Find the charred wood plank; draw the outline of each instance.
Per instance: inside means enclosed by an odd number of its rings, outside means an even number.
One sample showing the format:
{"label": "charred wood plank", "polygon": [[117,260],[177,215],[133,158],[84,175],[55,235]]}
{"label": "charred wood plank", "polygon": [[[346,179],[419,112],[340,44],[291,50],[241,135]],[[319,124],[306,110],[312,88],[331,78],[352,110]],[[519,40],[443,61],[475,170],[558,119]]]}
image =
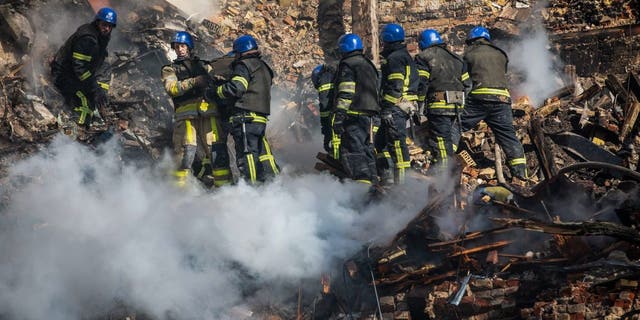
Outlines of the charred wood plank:
{"label": "charred wood plank", "polygon": [[619,137],[620,141],[624,141],[627,136],[634,128],[640,113],[640,104],[634,97],[632,104],[631,102],[625,114],[625,117],[623,125],[621,129],[620,135]]}
{"label": "charred wood plank", "polygon": [[629,95],[623,84],[622,84],[618,78],[610,74],[605,81],[607,87],[613,94],[615,98],[615,102],[620,102],[619,105],[625,106],[629,99]]}
{"label": "charred wood plank", "polygon": [[604,235],[613,237],[633,243],[640,243],[640,233],[634,229],[610,222],[592,222],[588,221],[580,222],[543,222],[538,220],[528,219],[496,218],[489,218],[492,220],[505,226],[514,227],[519,227],[527,230],[551,234],[556,234],[574,236],[587,236]]}
{"label": "charred wood plank", "polygon": [[557,170],[555,164],[553,160],[553,156],[549,149],[547,149],[547,145],[545,142],[542,126],[542,119],[539,117],[533,117],[531,123],[529,127],[529,133],[533,140],[540,162],[542,166],[543,172],[545,179],[550,179],[557,174]]}
{"label": "charred wood plank", "polygon": [[480,246],[455,252],[447,256],[450,257],[457,257],[457,256],[470,254],[480,252],[492,250],[506,246],[509,244],[513,243],[515,241],[508,240],[504,240],[506,241],[500,241],[493,243]]}
{"label": "charred wood plank", "polygon": [[464,236],[460,238],[447,241],[432,243],[427,246],[430,248],[434,248],[444,246],[451,245],[465,241],[477,239],[489,234],[498,233],[506,231],[510,229],[509,227],[503,226],[483,231],[473,232],[468,233]]}
{"label": "charred wood plank", "polygon": [[602,87],[598,84],[596,83],[583,92],[572,100],[573,103],[578,103],[589,100],[602,91]]}

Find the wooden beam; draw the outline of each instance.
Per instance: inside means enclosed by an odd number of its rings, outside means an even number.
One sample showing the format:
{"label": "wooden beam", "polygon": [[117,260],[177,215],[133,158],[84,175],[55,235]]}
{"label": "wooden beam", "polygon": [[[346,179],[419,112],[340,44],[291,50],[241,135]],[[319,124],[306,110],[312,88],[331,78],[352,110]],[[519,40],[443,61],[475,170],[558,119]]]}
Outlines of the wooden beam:
{"label": "wooden beam", "polygon": [[490,218],[491,220],[501,224],[504,226],[519,227],[527,230],[551,234],[555,234],[577,236],[587,236],[604,235],[613,237],[634,243],[640,243],[640,233],[634,229],[610,222],[592,222],[588,221],[580,222],[543,222],[538,220],[528,219],[496,218]]}

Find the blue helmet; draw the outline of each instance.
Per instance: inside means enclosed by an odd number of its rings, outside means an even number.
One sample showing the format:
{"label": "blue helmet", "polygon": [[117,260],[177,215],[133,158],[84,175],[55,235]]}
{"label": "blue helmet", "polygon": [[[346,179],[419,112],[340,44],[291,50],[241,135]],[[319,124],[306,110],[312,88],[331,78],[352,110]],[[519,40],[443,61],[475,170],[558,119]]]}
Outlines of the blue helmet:
{"label": "blue helmet", "polygon": [[340,52],[344,54],[347,53],[358,50],[363,50],[363,46],[361,38],[356,34],[343,34],[338,40],[338,47]]}
{"label": "blue helmet", "polygon": [[384,26],[383,31],[382,29],[381,35],[383,42],[391,43],[392,42],[403,41],[405,38],[405,33],[403,27],[398,24],[391,23]]}
{"label": "blue helmet", "polygon": [[317,87],[319,83],[320,79],[320,76],[323,70],[324,66],[322,63],[314,68],[311,75],[311,79],[315,87],[316,86]]}
{"label": "blue helmet", "polygon": [[188,32],[184,31],[180,31],[175,34],[173,41],[171,43],[172,47],[177,43],[186,44],[189,49],[193,49],[194,46],[193,41],[191,36]]}
{"label": "blue helmet", "polygon": [[480,26],[476,26],[469,32],[467,40],[472,40],[478,38],[485,38],[485,39],[490,41],[491,39],[489,32],[485,27]]}
{"label": "blue helmet", "polygon": [[256,40],[250,35],[243,35],[239,37],[233,42],[233,51],[238,54],[246,52],[251,50],[255,50],[259,48],[258,47]]}
{"label": "blue helmet", "polygon": [[422,50],[430,46],[443,43],[443,41],[440,35],[436,30],[432,29],[425,29],[419,36],[419,46],[421,50]]}
{"label": "blue helmet", "polygon": [[100,20],[111,24],[115,27],[117,23],[117,14],[114,9],[107,7],[103,7],[105,8],[102,8],[96,13],[95,20]]}

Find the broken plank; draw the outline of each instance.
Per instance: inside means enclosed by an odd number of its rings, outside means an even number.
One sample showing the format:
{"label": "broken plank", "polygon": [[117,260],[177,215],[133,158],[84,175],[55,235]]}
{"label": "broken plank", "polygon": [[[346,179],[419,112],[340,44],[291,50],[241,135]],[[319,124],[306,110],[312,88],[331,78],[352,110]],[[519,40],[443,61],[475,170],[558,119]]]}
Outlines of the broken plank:
{"label": "broken plank", "polygon": [[505,226],[515,227],[519,227],[527,230],[545,233],[554,234],[578,236],[585,236],[604,235],[613,237],[635,243],[640,243],[640,233],[632,228],[609,222],[592,222],[588,221],[580,222],[543,222],[538,220],[528,219],[496,218],[489,218],[492,220]]}
{"label": "broken plank", "polygon": [[493,243],[476,247],[455,252],[447,256],[450,257],[457,257],[457,256],[470,254],[480,252],[497,249],[497,248],[501,248],[505,246],[514,242],[515,241],[508,240],[504,240],[506,241],[500,241]]}

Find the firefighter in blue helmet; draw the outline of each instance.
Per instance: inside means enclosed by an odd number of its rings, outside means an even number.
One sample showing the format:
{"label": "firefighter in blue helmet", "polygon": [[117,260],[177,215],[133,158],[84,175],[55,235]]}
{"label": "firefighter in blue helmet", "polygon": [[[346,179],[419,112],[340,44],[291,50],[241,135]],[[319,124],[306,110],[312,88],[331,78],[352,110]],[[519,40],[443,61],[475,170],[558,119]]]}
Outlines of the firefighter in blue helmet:
{"label": "firefighter in blue helmet", "polygon": [[218,99],[231,99],[234,103],[226,106],[229,116],[230,131],[235,143],[237,166],[245,180],[253,184],[263,182],[279,173],[279,168],[273,155],[265,134],[266,132],[267,118],[270,113],[270,107],[271,95],[270,90],[274,74],[268,64],[261,59],[261,55],[256,41],[251,35],[244,35],[237,38],[233,43],[233,50],[235,58],[232,64],[232,74],[231,79],[213,88]]}
{"label": "firefighter in blue helmet", "polygon": [[432,29],[425,29],[419,36],[419,47],[421,51],[415,58],[420,74],[419,102],[424,105],[429,122],[429,133],[428,145],[434,157],[434,173],[441,173],[446,169],[453,154],[451,135],[452,126],[464,108],[464,100],[465,90],[470,86],[469,77],[463,59],[449,50],[438,32]]}
{"label": "firefighter in blue helmet", "polygon": [[202,170],[196,173],[197,177],[207,183],[213,182],[216,187],[232,182],[226,143],[227,135],[220,119],[220,111],[215,102],[205,100],[205,92],[211,81],[209,74],[213,71],[208,63],[193,54],[194,43],[190,33],[183,31],[175,33],[171,46],[178,57],[170,64],[162,67],[162,80],[166,91],[172,99],[175,110],[174,117],[173,138],[174,158],[176,162],[174,175],[178,186],[184,186],[190,173],[197,151],[204,155],[202,159]]}
{"label": "firefighter in blue helmet", "polygon": [[323,147],[330,155],[337,159],[338,149],[333,149],[332,144],[333,132],[331,126],[331,117],[330,117],[332,108],[331,104],[334,90],[333,81],[335,74],[335,67],[329,64],[322,64],[317,66],[316,66],[312,72],[311,79],[314,86],[318,92],[318,96],[320,113],[321,132],[323,136]]}
{"label": "firefighter in blue helmet", "polygon": [[463,131],[471,130],[479,121],[484,120],[494,133],[496,140],[507,156],[507,163],[514,178],[527,180],[526,160],[521,142],[517,139],[513,124],[510,94],[508,90],[507,72],[508,58],[504,51],[492,43],[489,31],[481,26],[476,26],[470,32],[467,39],[467,46],[464,57],[472,83],[472,87],[467,99],[467,106],[462,114],[461,124],[452,129],[452,141],[457,144],[460,139],[459,128]]}
{"label": "firefighter in blue helmet", "polygon": [[342,56],[337,69],[334,84],[334,92],[331,104],[333,108],[331,122],[335,138],[332,144],[334,149],[338,148],[338,157],[347,175],[354,180],[368,184],[377,183],[377,176],[373,143],[373,135],[379,121],[380,107],[378,101],[378,72],[372,62],[363,55],[363,46],[360,37],[355,34],[344,34],[338,40],[338,48]]}
{"label": "firefighter in blue helmet", "polygon": [[376,144],[378,172],[383,182],[390,180],[390,166],[393,166],[393,179],[396,184],[404,183],[406,170],[410,167],[410,157],[406,141],[407,135],[406,123],[417,110],[419,77],[416,65],[409,53],[406,46],[404,29],[400,25],[392,23],[384,26],[381,34],[382,42],[384,47],[381,53],[383,59],[381,67],[381,90],[380,94],[381,108],[381,126],[376,136]]}
{"label": "firefighter in blue helmet", "polygon": [[71,107],[74,121],[81,126],[89,126],[93,119],[94,115],[99,116],[100,111],[104,112],[108,102],[108,96],[110,71],[104,62],[107,55],[107,49],[112,30],[117,26],[117,14],[113,9],[105,7],[99,10],[95,16],[93,22],[82,25],[71,35],[57,52],[50,66],[54,84],[65,98],[67,104]]}

